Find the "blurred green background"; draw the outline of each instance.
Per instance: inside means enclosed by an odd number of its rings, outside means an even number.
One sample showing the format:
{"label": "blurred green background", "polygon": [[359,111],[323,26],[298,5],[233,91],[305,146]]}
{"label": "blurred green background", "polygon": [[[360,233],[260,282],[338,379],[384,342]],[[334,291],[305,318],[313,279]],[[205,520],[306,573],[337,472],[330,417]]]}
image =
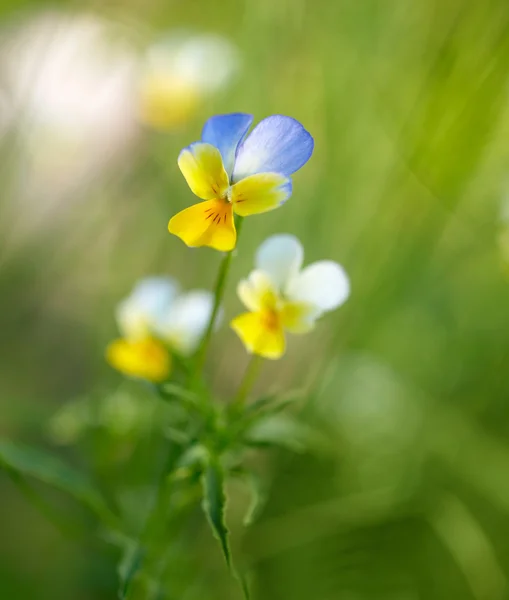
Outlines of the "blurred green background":
{"label": "blurred green background", "polygon": [[[343,264],[351,279],[353,293],[345,306],[325,319],[311,336],[292,339],[285,359],[265,366],[257,390],[306,388],[310,392],[299,408],[306,424],[316,426],[328,442],[298,455],[284,449],[264,457],[261,467],[269,482],[268,503],[257,524],[245,532],[239,522],[243,497],[234,490],[229,515],[238,552],[251,571],[256,598],[304,600],[503,600],[509,598],[509,314],[508,291],[509,232],[504,206],[509,190],[509,6],[505,0],[221,0],[127,0],[50,4],[5,0],[0,3],[0,91],[1,175],[0,222],[1,363],[0,396],[2,433],[11,438],[53,447],[47,424],[61,407],[85,397],[106,397],[122,388],[121,378],[104,363],[104,348],[115,335],[114,307],[141,276],[164,273],[178,277],[186,288],[212,287],[220,258],[213,250],[191,250],[166,232],[168,218],[194,200],[175,164],[180,148],[199,138],[202,122],[212,114],[243,110],[260,119],[276,112],[297,117],[316,138],[313,159],[295,177],[293,198],[281,209],[246,221],[228,287],[225,308],[229,317],[242,310],[235,294],[235,283],[251,269],[256,246],[270,233],[293,232],[305,245],[307,262],[327,257]],[[108,61],[102,62],[101,89],[86,68],[82,87],[77,71],[53,68],[49,62],[60,35],[73,36],[66,24],[36,43],[30,59],[22,58],[38,35],[34,25],[50,11],[50,19],[78,21],[83,13],[112,25],[126,56],[139,55],[159,36],[177,30],[224,36],[238,51],[238,67],[231,79],[203,98],[164,132],[130,118],[130,110],[97,99],[111,89]],[[3,474],[0,478],[0,597],[12,600],[93,600],[116,598],[116,548],[87,534],[65,537],[36,511]],[[142,511],[143,474],[154,463],[149,444],[135,442],[121,429],[113,434],[103,427],[57,450],[67,459],[103,479],[117,481],[137,510]],[[168,598],[211,600],[241,597],[226,573],[214,541],[198,514],[170,559]],[[238,340],[225,324],[216,337],[206,370],[217,394],[226,399],[233,394],[248,360]],[[52,130],[62,117],[66,128],[83,125],[90,136],[68,147],[67,134]],[[40,488],[64,513],[74,509],[70,500]],[[99,103],[93,114],[72,111],[76,101]],[[38,116],[46,84],[55,105]],[[75,88],[70,113],[64,117],[69,80]],[[80,65],[93,49],[80,49]]]}

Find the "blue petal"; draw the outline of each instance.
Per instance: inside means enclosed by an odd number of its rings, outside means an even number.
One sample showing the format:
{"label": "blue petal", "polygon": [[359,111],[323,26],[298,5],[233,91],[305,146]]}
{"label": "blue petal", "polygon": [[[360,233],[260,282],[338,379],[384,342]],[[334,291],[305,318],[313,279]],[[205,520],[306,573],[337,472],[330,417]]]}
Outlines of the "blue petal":
{"label": "blue petal", "polygon": [[202,141],[210,144],[218,148],[222,156],[225,169],[229,175],[231,175],[234,163],[238,145],[245,136],[253,121],[252,115],[241,113],[231,113],[233,114],[220,115],[210,118],[205,124],[202,131]]}
{"label": "blue petal", "polygon": [[259,123],[238,150],[233,173],[233,180],[237,181],[249,175],[264,172],[277,172],[289,176],[302,167],[309,159],[313,151],[314,142],[312,137],[299,122],[290,117],[279,115],[274,115],[263,120]]}

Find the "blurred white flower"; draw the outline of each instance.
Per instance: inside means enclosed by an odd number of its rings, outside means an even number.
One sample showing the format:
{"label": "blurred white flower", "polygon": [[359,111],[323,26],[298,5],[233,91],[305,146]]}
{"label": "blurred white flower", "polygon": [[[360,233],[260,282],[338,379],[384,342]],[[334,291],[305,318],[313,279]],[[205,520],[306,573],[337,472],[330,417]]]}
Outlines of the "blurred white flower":
{"label": "blurred white flower", "polygon": [[196,348],[208,324],[213,307],[214,297],[209,291],[197,290],[181,293],[179,284],[172,278],[165,276],[144,278],[137,284],[129,296],[119,303],[116,314],[119,329],[124,338],[136,341],[152,336],[166,343],[172,349],[181,354],[186,355],[192,353]]}
{"label": "blurred white flower", "polygon": [[57,201],[64,195],[69,195],[86,180],[94,178],[113,162],[121,159],[133,140],[138,129],[136,122],[136,90],[138,70],[138,56],[116,24],[90,14],[76,15],[54,12],[47,12],[23,21],[0,34],[0,84],[4,126],[9,125],[14,134],[21,164],[18,195],[24,198]]}
{"label": "blurred white flower", "polygon": [[147,51],[141,78],[140,99],[140,117],[144,123],[158,129],[170,129],[189,120],[202,101],[225,86],[231,79],[238,69],[239,61],[238,51],[232,43],[225,38],[212,34],[192,35],[180,32],[168,34],[152,45]]}

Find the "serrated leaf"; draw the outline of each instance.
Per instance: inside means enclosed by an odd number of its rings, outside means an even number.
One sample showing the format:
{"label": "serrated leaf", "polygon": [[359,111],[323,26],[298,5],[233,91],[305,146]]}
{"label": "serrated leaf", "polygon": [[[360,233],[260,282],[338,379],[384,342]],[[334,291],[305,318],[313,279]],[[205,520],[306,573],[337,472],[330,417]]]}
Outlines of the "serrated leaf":
{"label": "serrated leaf", "polygon": [[61,459],[42,450],[24,446],[9,440],[0,440],[0,467],[20,473],[34,478],[61,491],[68,493],[93,508],[104,508],[104,504],[102,499],[86,476],[65,464]]}
{"label": "serrated leaf", "polygon": [[211,458],[202,476],[203,491],[204,495],[203,499],[202,506],[214,535],[220,543],[224,557],[229,568],[231,568],[231,555],[228,538],[229,533],[225,523],[226,494],[225,491],[225,479],[223,470],[217,459]]}
{"label": "serrated leaf", "polygon": [[132,544],[126,547],[123,558],[122,559],[118,566],[119,588],[118,592],[119,600],[126,600],[128,597],[130,588],[136,574],[139,570],[142,564],[145,555],[143,548],[138,544]]}

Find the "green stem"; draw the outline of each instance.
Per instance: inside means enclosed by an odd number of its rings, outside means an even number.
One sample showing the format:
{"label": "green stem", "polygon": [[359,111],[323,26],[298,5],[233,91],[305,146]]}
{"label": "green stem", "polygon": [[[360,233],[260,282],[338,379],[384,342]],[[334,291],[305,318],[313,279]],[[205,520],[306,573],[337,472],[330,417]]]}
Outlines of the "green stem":
{"label": "green stem", "polygon": [[[197,378],[203,369],[205,362],[208,348],[214,329],[220,307],[224,294],[227,278],[230,268],[235,248],[225,255],[221,263],[214,292],[214,304],[207,328],[203,337],[199,348],[197,352],[194,370],[194,379]],[[239,237],[243,219],[239,218],[237,222],[237,244]]]}
{"label": "green stem", "polygon": [[246,400],[259,374],[263,360],[260,356],[253,355],[250,360],[245,372],[242,380],[232,404],[235,407],[241,410],[244,409]]}

